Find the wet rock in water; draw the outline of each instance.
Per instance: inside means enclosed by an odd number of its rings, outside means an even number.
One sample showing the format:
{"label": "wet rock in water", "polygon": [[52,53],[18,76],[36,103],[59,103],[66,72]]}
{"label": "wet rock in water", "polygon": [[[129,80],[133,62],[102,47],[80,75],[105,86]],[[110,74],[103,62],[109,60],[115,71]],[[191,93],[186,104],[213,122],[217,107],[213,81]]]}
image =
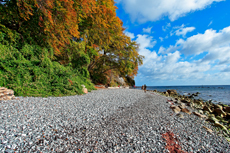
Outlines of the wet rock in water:
{"label": "wet rock in water", "polygon": [[182,110],[177,106],[173,105],[169,107],[176,113],[178,113]]}
{"label": "wet rock in water", "polygon": [[171,95],[177,95],[177,91],[173,89],[169,90],[167,90],[168,94]]}
{"label": "wet rock in water", "polygon": [[218,108],[216,108],[216,110],[215,108],[213,112],[222,117],[226,116],[227,115],[222,109]]}
{"label": "wet rock in water", "polygon": [[187,108],[183,108],[181,111],[190,115],[192,112],[190,112]]}
{"label": "wet rock in water", "polygon": [[169,95],[170,94],[166,91],[165,93],[164,91],[164,95],[168,97]]}
{"label": "wet rock in water", "polygon": [[197,116],[202,118],[206,118],[206,115],[203,115],[197,112],[193,112],[193,114]]}
{"label": "wet rock in water", "polygon": [[213,133],[213,131],[205,126],[202,127],[205,128],[207,132],[212,133]]}

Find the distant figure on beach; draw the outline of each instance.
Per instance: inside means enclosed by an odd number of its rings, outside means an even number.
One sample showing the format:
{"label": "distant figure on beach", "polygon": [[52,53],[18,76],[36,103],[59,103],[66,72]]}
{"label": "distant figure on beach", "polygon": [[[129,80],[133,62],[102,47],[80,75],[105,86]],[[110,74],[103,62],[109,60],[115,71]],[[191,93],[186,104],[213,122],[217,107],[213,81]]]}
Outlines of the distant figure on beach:
{"label": "distant figure on beach", "polygon": [[145,93],[146,93],[146,89],[147,87],[145,83],[143,88]]}
{"label": "distant figure on beach", "polygon": [[144,90],[144,85],[142,85],[141,89]]}

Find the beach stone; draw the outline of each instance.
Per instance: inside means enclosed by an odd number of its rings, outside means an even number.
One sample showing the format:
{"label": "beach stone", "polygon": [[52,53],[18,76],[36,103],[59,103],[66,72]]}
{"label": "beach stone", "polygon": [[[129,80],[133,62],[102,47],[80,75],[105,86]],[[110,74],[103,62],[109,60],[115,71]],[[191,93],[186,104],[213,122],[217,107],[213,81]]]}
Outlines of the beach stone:
{"label": "beach stone", "polygon": [[183,108],[182,110],[181,108],[181,111],[190,115],[191,113],[187,108]]}
{"label": "beach stone", "polygon": [[226,116],[226,114],[222,109],[218,108],[216,108],[216,110],[215,108],[213,112],[217,114],[222,117]]}
{"label": "beach stone", "polygon": [[88,92],[87,88],[84,88],[82,89],[85,94],[89,93]]}
{"label": "beach stone", "polygon": [[226,113],[228,114],[224,117],[227,119],[230,119],[230,113]]}
{"label": "beach stone", "polygon": [[218,104],[215,104],[213,105],[215,109],[219,109],[218,108],[222,110],[224,108],[222,106]]}
{"label": "beach stone", "polygon": [[182,109],[186,108],[186,105],[183,103],[181,103],[179,107]]}
{"label": "beach stone", "polygon": [[169,95],[170,94],[166,91],[165,93],[164,91],[164,95],[168,97]]}
{"label": "beach stone", "polygon": [[204,106],[203,109],[205,111],[209,111],[207,112],[212,113],[212,111],[208,106]]}
{"label": "beach stone", "polygon": [[208,117],[209,118],[205,120],[207,121],[211,121],[209,122],[216,123],[220,121],[214,117],[216,116],[211,116],[211,115]]}
{"label": "beach stone", "polygon": [[227,128],[223,125],[217,122],[214,124],[214,126],[219,127],[228,134],[229,133]]}
{"label": "beach stone", "polygon": [[203,114],[204,112],[202,110],[198,110],[198,113]]}
{"label": "beach stone", "polygon": [[183,99],[181,99],[181,102],[186,103],[190,103],[190,101]]}
{"label": "beach stone", "polygon": [[212,133],[213,133],[213,131],[205,126],[202,127],[205,128],[207,132]]}
{"label": "beach stone", "polygon": [[171,95],[177,95],[177,91],[173,89],[169,90],[167,90],[168,94]]}
{"label": "beach stone", "polygon": [[193,112],[193,114],[197,116],[202,118],[206,118],[206,115],[203,115],[197,112]]}
{"label": "beach stone", "polygon": [[177,114],[178,117],[183,118],[184,118],[183,114]]}
{"label": "beach stone", "polygon": [[173,105],[169,107],[176,113],[178,113],[182,110],[177,106]]}
{"label": "beach stone", "polygon": [[223,110],[228,113],[230,113],[230,107],[224,107],[224,109]]}

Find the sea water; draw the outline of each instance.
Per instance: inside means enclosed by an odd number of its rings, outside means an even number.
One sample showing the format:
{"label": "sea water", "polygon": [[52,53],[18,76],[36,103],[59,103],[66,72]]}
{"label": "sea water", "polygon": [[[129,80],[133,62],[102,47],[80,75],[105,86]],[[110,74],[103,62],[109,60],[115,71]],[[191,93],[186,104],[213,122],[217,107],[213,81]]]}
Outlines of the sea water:
{"label": "sea water", "polygon": [[[168,90],[169,89],[174,89],[181,95],[188,95],[189,93],[192,94],[197,92],[201,93],[196,98],[202,99],[206,101],[208,100],[212,100],[213,103],[216,103],[221,102],[225,104],[230,104],[230,85],[204,85],[200,86],[147,86],[147,90],[157,90],[161,92],[164,92]],[[140,89],[140,87],[135,88],[138,89]]]}

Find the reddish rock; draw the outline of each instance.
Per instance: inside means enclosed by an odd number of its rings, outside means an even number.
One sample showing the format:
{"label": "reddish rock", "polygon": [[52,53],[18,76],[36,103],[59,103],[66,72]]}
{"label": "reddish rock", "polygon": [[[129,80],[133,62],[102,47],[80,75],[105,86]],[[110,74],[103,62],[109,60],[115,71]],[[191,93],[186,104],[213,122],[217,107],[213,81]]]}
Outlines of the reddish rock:
{"label": "reddish rock", "polygon": [[86,95],[88,92],[87,88],[83,88],[83,91]]}
{"label": "reddish rock", "polygon": [[170,153],[184,153],[186,152],[182,151],[182,147],[179,145],[179,141],[178,140],[175,136],[170,130],[169,132],[162,134],[162,136],[165,140],[167,144],[165,147],[165,148],[169,150]]}

